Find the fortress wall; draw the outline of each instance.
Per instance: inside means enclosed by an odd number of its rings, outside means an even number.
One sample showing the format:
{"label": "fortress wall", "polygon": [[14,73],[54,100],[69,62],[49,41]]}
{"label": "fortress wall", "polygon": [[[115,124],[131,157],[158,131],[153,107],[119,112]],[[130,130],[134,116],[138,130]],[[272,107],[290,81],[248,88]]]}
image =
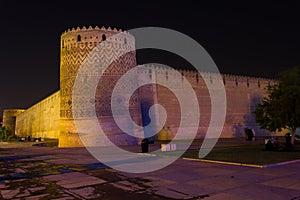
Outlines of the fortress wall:
{"label": "fortress wall", "polygon": [[[114,34],[120,33],[122,30],[93,27],[85,28],[86,27],[69,30],[62,34],[61,41],[61,98],[61,125],[60,146],[78,146],[80,143],[73,123],[72,102],[72,88],[79,68],[83,61],[93,48],[103,41],[103,34],[106,40]],[[269,134],[261,130],[255,123],[254,117],[252,113],[255,109],[256,104],[266,95],[265,87],[273,82],[269,79],[222,74],[222,80],[225,87],[227,99],[227,110],[225,122],[221,137],[243,137],[243,128],[247,126],[255,129],[258,134]],[[208,88],[215,88],[216,74],[204,72],[200,74],[193,71],[180,70],[178,74],[173,70],[162,67],[153,66],[148,70],[137,73],[138,79],[154,79],[158,82],[170,83],[174,92],[185,94],[185,90],[182,86],[183,75],[190,82],[197,96],[199,102],[200,116],[200,121],[198,129],[198,138],[204,137],[210,122],[211,114],[211,101]],[[98,85],[96,95],[96,110],[99,122],[104,130],[113,142],[120,144],[133,144],[135,141],[125,136],[117,126],[112,118],[110,97],[115,84],[124,73],[136,65],[135,52],[126,55],[119,60],[117,60],[111,65]],[[149,122],[148,111],[149,107],[155,103],[160,103],[166,108],[168,115],[165,126],[168,131],[168,139],[172,138],[177,131],[180,123],[181,116],[179,103],[171,89],[156,84],[144,86],[134,93],[129,104],[132,117],[139,125],[147,125]],[[126,33],[125,37],[117,38],[111,42],[110,48],[123,50],[130,46],[134,46],[134,37]],[[100,52],[109,60],[115,59],[115,55],[111,55],[111,52]],[[101,62],[100,58],[96,54],[89,62]],[[209,81],[205,83],[202,75],[206,77]],[[186,127],[187,137],[189,136],[189,127]],[[159,115],[157,112],[155,120],[159,120]],[[88,118],[88,113],[86,110],[84,115]],[[118,102],[121,104],[125,102]]]}
{"label": "fortress wall", "polygon": [[262,98],[266,96],[266,88],[269,84],[273,84],[275,81],[268,79],[251,77],[237,76],[227,75],[223,75],[223,78],[225,78],[225,86],[227,98],[227,112],[225,124],[224,129],[222,135],[224,137],[244,137],[244,128],[246,127],[253,128],[255,131],[257,136],[268,135],[271,133],[261,129],[255,122],[255,116],[253,113],[255,110],[257,104],[261,102]]}
{"label": "fortress wall", "polygon": [[[221,137],[244,137],[244,127],[255,128],[256,135],[260,136],[270,134],[270,132],[261,129],[255,122],[255,118],[253,112],[256,106],[266,94],[266,87],[270,84],[274,84],[273,80],[263,78],[240,76],[223,74],[222,77],[226,92],[227,108],[225,122]],[[191,84],[198,98],[200,113],[200,120],[197,137],[198,138],[204,137],[208,128],[211,116],[211,102],[208,87],[213,88],[216,75],[212,73],[203,73],[199,74],[194,71],[178,70]],[[158,103],[164,106],[168,114],[167,121],[165,125],[164,136],[160,133],[157,137],[167,139],[172,139],[177,132],[180,122],[180,105],[174,94],[167,88],[160,85],[150,86],[153,88],[147,91],[155,90],[154,97]],[[186,92],[182,86],[182,76],[179,75],[172,70],[161,67],[152,66],[153,70],[151,76],[156,78],[158,82],[169,82],[173,87],[174,91],[184,94]],[[207,86],[201,74],[209,80]],[[190,129],[186,128],[187,136]],[[148,72],[144,72],[150,76],[149,69]],[[146,98],[149,99],[149,92]],[[141,96],[142,100],[145,97]]]}
{"label": "fortress wall", "polygon": [[[183,88],[182,81],[183,77],[188,80],[192,87],[198,100],[198,108],[200,111],[200,121],[198,127],[198,131],[197,138],[203,137],[206,133],[210,118],[211,114],[211,105],[208,90],[203,79],[201,78],[200,74],[198,74],[193,71],[188,71],[180,70],[179,75],[172,70],[159,69],[158,72],[157,78],[163,81],[167,82],[171,82],[173,92],[181,94],[185,95],[187,91]],[[165,87],[157,85],[157,96],[158,102],[166,108],[168,115],[167,121],[165,125],[167,129],[167,136],[163,137],[170,139],[174,137],[177,132],[180,125],[181,118],[180,103],[177,99],[175,95],[172,91]],[[186,137],[190,139],[191,129],[192,127],[184,127]],[[188,105],[186,106],[191,106],[188,101],[183,103]]]}
{"label": "fortress wall", "polygon": [[30,136],[33,138],[39,138],[37,137],[46,138],[50,138],[57,139],[59,138],[60,124],[59,125],[60,118],[59,114],[60,108],[60,91],[57,91],[48,97],[37,103],[29,108],[19,115],[17,116],[16,121],[16,128],[15,132],[17,136],[23,137]]}
{"label": "fortress wall", "polygon": [[[93,111],[83,107],[77,108],[78,113],[73,113],[72,104],[72,98],[73,86],[80,67],[84,62],[94,64],[106,62],[112,62],[97,85],[95,96],[85,96],[85,88],[90,86],[83,80],[80,94],[76,97],[81,98],[95,105],[96,113],[101,127],[112,142],[121,145],[127,145],[136,144],[138,139],[124,134],[117,126],[112,116],[111,107],[111,93],[119,78],[136,65],[136,56],[135,51],[123,55],[120,59],[116,59],[118,55],[115,50],[122,52],[135,46],[135,40],[133,36],[121,30],[95,27],[85,27],[68,30],[61,35],[60,59],[60,90],[26,110],[11,109],[11,112],[4,113],[4,124],[10,124],[9,120],[16,120],[16,134],[20,136],[27,136],[59,139],[59,147],[75,147],[82,146],[74,123],[74,119],[90,120]],[[132,96],[129,102],[129,108],[131,116],[138,125],[146,125],[150,122],[148,111],[152,104],[160,104],[167,110],[167,118],[164,129],[158,134],[157,139],[168,140],[174,137],[180,125],[181,115],[180,104],[175,94],[186,95],[186,90],[182,85],[184,77],[190,83],[197,97],[199,103],[200,115],[197,138],[204,137],[210,122],[211,114],[211,100],[208,88],[216,88],[216,80],[219,76],[212,73],[199,73],[194,71],[182,70],[177,71],[163,67],[151,65],[147,70],[139,71],[129,84],[133,84],[137,81],[151,80],[170,85],[166,87],[155,84],[149,84],[138,89]],[[245,126],[255,129],[257,135],[265,135],[270,133],[259,129],[255,122],[253,112],[256,106],[266,94],[265,88],[274,82],[273,80],[261,78],[223,74],[221,77],[225,87],[227,102],[227,109],[225,122],[221,137],[243,137]],[[102,55],[96,54],[85,60],[93,49],[104,40],[110,41],[106,44],[109,50],[97,49]],[[95,77],[95,71],[85,71],[84,74],[90,77]],[[184,127],[187,139],[190,136],[191,127]],[[126,103],[121,95],[117,100],[120,105]],[[156,111],[154,121],[158,123],[160,116]],[[112,40],[111,36],[120,33],[126,33]],[[121,113],[120,118],[127,120]],[[191,106],[188,100],[185,104]],[[203,77],[207,79],[205,84]],[[96,102],[90,102],[95,98]],[[148,133],[144,133],[147,138]]]}

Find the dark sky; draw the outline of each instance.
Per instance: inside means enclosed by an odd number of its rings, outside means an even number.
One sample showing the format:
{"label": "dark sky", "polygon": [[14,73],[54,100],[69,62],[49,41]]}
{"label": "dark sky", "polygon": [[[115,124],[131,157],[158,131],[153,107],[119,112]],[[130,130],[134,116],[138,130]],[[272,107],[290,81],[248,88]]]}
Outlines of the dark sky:
{"label": "dark sky", "polygon": [[[295,3],[246,3],[242,0],[240,4],[234,3],[224,3],[199,1],[198,5],[192,4],[196,1],[147,1],[137,1],[141,3],[126,1],[78,1],[62,1],[55,3],[51,1],[24,1],[2,0],[0,4],[0,18],[1,26],[0,37],[2,41],[0,50],[1,70],[0,85],[1,83],[0,112],[5,108],[26,108],[59,89],[59,53],[60,35],[66,29],[79,26],[108,26],[126,29],[148,26],[155,26],[173,29],[181,32],[193,38],[207,50],[219,68],[220,72],[225,73],[267,77],[273,77],[280,71],[293,66],[300,66],[300,24],[299,5]],[[148,60],[142,53],[138,62],[151,61],[151,55]],[[169,59],[173,57],[164,56]]]}

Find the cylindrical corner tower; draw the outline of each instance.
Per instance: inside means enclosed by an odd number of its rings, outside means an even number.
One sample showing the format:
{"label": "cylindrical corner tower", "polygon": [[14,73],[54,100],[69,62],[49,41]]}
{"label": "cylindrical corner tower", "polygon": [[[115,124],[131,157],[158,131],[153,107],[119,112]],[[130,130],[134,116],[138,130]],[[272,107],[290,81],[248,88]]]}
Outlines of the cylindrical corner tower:
{"label": "cylindrical corner tower", "polygon": [[[108,28],[91,27],[87,28],[83,27],[66,31],[61,35],[60,60],[60,109],[60,126],[59,147],[65,147],[82,146],[82,144],[75,128],[72,110],[72,92],[77,73],[84,60],[88,55],[98,44],[114,35],[123,32],[120,30]],[[116,126],[111,114],[110,101],[111,93],[114,85],[121,76],[127,71],[137,65],[135,53],[131,51],[112,63],[104,74],[97,87],[96,100],[96,110],[100,125],[104,127],[103,129],[110,136],[115,135],[110,139],[119,144],[125,141],[120,131]],[[122,34],[122,38],[118,38],[114,41],[110,41],[110,49],[116,49],[121,52],[130,49],[135,49],[135,41],[133,36],[128,33]],[[117,55],[112,55],[113,51],[108,50],[101,55],[110,60],[116,59]],[[138,110],[139,106],[137,102],[133,110]],[[89,115],[85,112],[82,112],[81,115]]]}

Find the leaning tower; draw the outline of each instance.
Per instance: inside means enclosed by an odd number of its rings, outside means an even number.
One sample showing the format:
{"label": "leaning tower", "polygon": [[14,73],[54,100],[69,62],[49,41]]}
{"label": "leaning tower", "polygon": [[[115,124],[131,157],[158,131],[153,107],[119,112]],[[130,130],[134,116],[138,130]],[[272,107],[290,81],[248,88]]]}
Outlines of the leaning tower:
{"label": "leaning tower", "polygon": [[[90,27],[86,29],[86,27],[68,30],[61,35],[60,56],[60,109],[60,126],[59,147],[65,147],[82,146],[82,145],[74,124],[74,119],[72,111],[72,92],[77,73],[84,60],[93,49],[100,43],[105,40],[109,41],[108,45],[111,49],[115,48],[119,51],[124,51],[128,49],[134,49],[135,43],[134,37],[127,32],[123,32],[122,37],[110,42],[109,37],[122,32],[122,30],[107,28],[100,28],[96,26],[95,28]],[[122,145],[131,144],[138,142],[131,137],[123,133],[117,126],[112,117],[110,100],[113,87],[119,78],[127,71],[135,66],[136,66],[136,56],[134,51],[124,54],[121,58],[116,59],[117,55],[112,55],[113,51],[108,50],[103,52],[104,59],[114,60],[112,63],[104,73],[97,87],[95,99],[97,117],[102,128],[112,142]],[[138,94],[134,94],[131,99],[130,110],[133,118],[139,125],[141,117],[138,96]],[[89,113],[84,111],[79,114],[84,118],[89,118]],[[98,60],[102,58],[94,58]]]}

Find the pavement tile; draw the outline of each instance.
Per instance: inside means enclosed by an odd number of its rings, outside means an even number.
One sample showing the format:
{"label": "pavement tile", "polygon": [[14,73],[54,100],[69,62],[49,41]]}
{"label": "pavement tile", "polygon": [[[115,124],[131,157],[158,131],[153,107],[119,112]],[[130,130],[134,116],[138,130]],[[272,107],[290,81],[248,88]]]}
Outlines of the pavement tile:
{"label": "pavement tile", "polygon": [[42,177],[53,181],[57,181],[56,183],[61,186],[67,188],[75,188],[79,187],[92,185],[105,183],[106,182],[105,180],[94,177],[80,172],[69,172],[71,173],[67,173],[52,175]]}
{"label": "pavement tile", "polygon": [[256,168],[249,171],[248,173],[260,174],[265,175],[276,177],[285,177],[290,175],[294,175],[295,173],[295,171],[293,170],[287,170],[287,166],[283,167],[282,166],[278,167],[266,168],[260,169]]}
{"label": "pavement tile", "polygon": [[132,173],[120,172],[116,172],[121,176],[123,176],[129,178],[137,178],[146,176],[151,174],[152,173],[148,174],[144,174]]}
{"label": "pavement tile", "polygon": [[176,192],[181,193],[190,194],[188,195],[194,198],[199,197],[204,197],[209,196],[209,194],[214,192],[214,190],[207,188],[203,187],[199,187],[192,185],[187,184],[183,182],[181,183],[173,184],[165,186],[163,186],[173,191],[178,191]]}
{"label": "pavement tile", "polygon": [[57,182],[57,184],[62,186],[63,187],[68,189],[73,188],[77,188],[86,186],[93,185],[101,184],[104,182],[101,180],[96,180],[92,181],[87,181],[83,182],[69,183]]}
{"label": "pavement tile", "polygon": [[162,185],[164,186],[172,184],[176,184],[177,182],[178,181],[167,180],[163,178],[150,176],[143,177],[144,179],[149,180],[151,181],[149,182],[145,182],[142,184],[153,187],[158,187]]}
{"label": "pavement tile", "polygon": [[105,170],[101,169],[95,169],[93,170],[85,170],[85,172],[83,173],[85,173],[92,176],[100,178],[109,182],[114,182],[124,180],[129,178],[125,176],[117,173],[109,172]]}
{"label": "pavement tile", "polygon": [[76,198],[69,196],[68,197],[64,197],[52,199],[50,200],[73,200]]}
{"label": "pavement tile", "polygon": [[23,170],[24,169],[31,168],[36,165],[32,163],[27,163],[26,161],[26,165],[24,162],[22,165]]}
{"label": "pavement tile", "polygon": [[216,191],[221,191],[236,187],[247,184],[247,182],[245,181],[230,179],[222,177],[212,177],[210,178],[195,180],[187,182],[187,184],[202,188],[203,187],[207,189],[211,189],[213,191],[218,192]]}
{"label": "pavement tile", "polygon": [[206,187],[204,188],[211,189],[217,191],[222,191],[227,190],[232,188],[241,187],[243,185],[249,184],[245,181],[236,180],[230,179],[223,178],[225,179],[221,179],[217,181],[213,184],[203,186]]}
{"label": "pavement tile", "polygon": [[208,177],[206,175],[194,173],[194,171],[181,171],[176,173],[172,172],[167,172],[158,176],[154,176],[157,177],[159,177],[161,179],[174,181],[179,183],[182,182],[186,182],[195,179],[204,178]]}
{"label": "pavement tile", "polygon": [[73,163],[72,160],[68,159],[59,158],[57,159],[53,159],[47,160],[48,163],[59,164],[66,164]]}
{"label": "pavement tile", "polygon": [[223,192],[225,193],[218,193],[214,195],[212,195],[204,199],[211,200],[242,200],[240,199],[247,200],[255,200],[251,198],[246,198],[242,196],[232,194],[228,193],[227,193]]}
{"label": "pavement tile", "polygon": [[33,193],[34,192],[46,189],[46,187],[42,186],[40,187],[38,187],[28,188],[29,191]]}
{"label": "pavement tile", "polygon": [[275,177],[267,174],[259,173],[251,173],[251,169],[250,171],[244,172],[240,172],[238,171],[232,174],[225,175],[228,177],[228,178],[240,180],[246,180],[250,183],[257,183],[269,180],[274,178]]}
{"label": "pavement tile", "polygon": [[139,185],[136,184],[128,181],[117,181],[119,182],[109,183],[113,186],[117,188],[121,189],[125,191],[132,191],[143,190],[144,188],[139,186]]}
{"label": "pavement tile", "polygon": [[291,176],[282,178],[278,178],[271,180],[263,182],[261,184],[269,186],[278,187],[282,188],[298,190],[300,191],[300,177],[299,175],[297,176]]}
{"label": "pavement tile", "polygon": [[45,196],[49,196],[49,194],[41,194],[39,195],[34,195],[24,198],[27,200],[37,200],[47,197]]}
{"label": "pavement tile", "polygon": [[112,172],[114,173],[119,172],[118,170],[110,168],[106,168],[105,171]]}
{"label": "pavement tile", "polygon": [[11,199],[19,193],[19,189],[10,190],[6,189],[5,190],[1,190],[0,192],[2,197],[5,199]]}
{"label": "pavement tile", "polygon": [[96,193],[95,192],[95,188],[91,187],[83,187],[85,188],[75,189],[70,189],[69,192],[70,192],[86,199],[96,199],[94,198],[100,199],[101,195],[102,194]]}
{"label": "pavement tile", "polygon": [[235,173],[235,171],[233,170],[218,168],[217,167],[213,168],[209,169],[209,170],[205,168],[201,168],[193,171],[196,173],[198,173],[203,174],[207,176],[215,176],[226,175]]}
{"label": "pavement tile", "polygon": [[175,191],[171,189],[169,189],[165,187],[161,187],[157,188],[157,191],[155,191],[155,194],[170,198],[177,199],[191,199],[189,198],[193,197],[188,194],[183,193]]}
{"label": "pavement tile", "polygon": [[15,171],[15,173],[25,173],[26,171],[20,168],[16,168]]}
{"label": "pavement tile", "polygon": [[239,187],[230,189],[225,192],[230,194],[240,196],[242,200],[243,199],[252,199],[257,200],[255,199],[278,200],[292,200],[290,199],[297,200],[293,198],[295,197],[300,196],[300,191],[298,190],[294,190],[276,187],[261,185],[263,184],[250,184]]}
{"label": "pavement tile", "polygon": [[95,159],[91,159],[79,158],[75,158],[77,159],[73,159],[71,163],[78,164],[86,164],[84,165],[93,164],[98,162],[100,162]]}
{"label": "pavement tile", "polygon": [[25,190],[19,193],[17,193],[19,194],[15,196],[18,198],[25,197],[27,196],[30,196],[30,192],[27,190]]}

